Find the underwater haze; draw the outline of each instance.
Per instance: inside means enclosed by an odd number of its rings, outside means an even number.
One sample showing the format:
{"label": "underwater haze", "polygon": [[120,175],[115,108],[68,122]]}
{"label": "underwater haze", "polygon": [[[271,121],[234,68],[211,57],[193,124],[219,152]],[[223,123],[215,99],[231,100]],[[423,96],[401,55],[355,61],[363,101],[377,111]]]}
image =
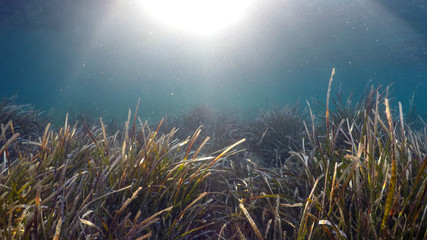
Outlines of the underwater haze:
{"label": "underwater haze", "polygon": [[[356,101],[367,85],[391,85],[396,101],[402,102],[404,110],[408,109],[412,97],[419,113],[426,117],[427,105],[427,4],[424,0],[283,0],[253,1],[239,19],[214,33],[199,34],[166,24],[148,12],[143,3],[148,1],[98,0],[1,0],[0,6],[0,97],[10,97],[16,94],[18,103],[28,103],[45,110],[54,109],[54,118],[63,119],[66,113],[88,113],[109,118],[126,118],[128,109],[133,108],[141,97],[140,113],[144,119],[157,120],[166,115],[172,115],[201,105],[222,111],[239,113],[244,118],[254,116],[258,110],[308,100],[315,98],[324,101],[332,68],[336,69],[331,95],[335,95],[341,88],[345,96],[354,95]],[[168,9],[167,3],[163,8]]]}

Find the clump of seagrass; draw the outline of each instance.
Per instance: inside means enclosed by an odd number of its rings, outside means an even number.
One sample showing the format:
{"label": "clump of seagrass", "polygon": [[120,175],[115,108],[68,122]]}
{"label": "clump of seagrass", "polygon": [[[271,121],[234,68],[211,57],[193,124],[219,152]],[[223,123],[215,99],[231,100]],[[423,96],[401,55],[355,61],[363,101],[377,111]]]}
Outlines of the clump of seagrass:
{"label": "clump of seagrass", "polygon": [[[351,142],[353,138],[359,139],[363,133],[363,125],[366,120],[366,116],[370,116],[371,118],[375,118],[375,113],[372,111],[375,107],[375,99],[378,98],[378,101],[383,102],[385,98],[389,95],[389,86],[384,91],[381,86],[366,88],[362,93],[359,101],[353,103],[352,94],[344,101],[343,93],[341,89],[340,89],[335,98],[331,99],[333,104],[332,109],[327,109],[329,116],[319,115],[320,121],[318,121],[319,134],[327,136],[328,129],[321,127],[327,125],[332,129],[340,129],[340,134],[337,135],[336,144],[337,148],[345,149]],[[383,117],[386,115],[382,113],[378,113]],[[380,129],[381,134],[385,133]],[[322,113],[318,111],[318,113]]]}
{"label": "clump of seagrass", "polygon": [[302,139],[304,132],[304,126],[305,114],[300,109],[299,103],[293,106],[286,106],[282,109],[274,110],[260,111],[257,118],[253,123],[249,124],[249,131],[251,135],[250,140],[250,149],[261,158],[263,162],[270,166],[279,166],[284,163],[286,159],[290,156],[289,151],[298,151],[301,149]]}
{"label": "clump of seagrass", "polygon": [[[240,154],[243,150],[236,149],[243,139],[213,154],[204,154],[210,140],[203,136],[199,126],[188,138],[176,139],[176,128],[161,132],[164,121],[152,128],[130,112],[122,131],[109,135],[103,121],[94,125],[75,123],[71,127],[67,120],[61,129],[52,129],[49,123],[40,138],[25,142],[17,141],[19,133],[10,133],[11,127],[3,128],[4,142],[0,147],[0,217],[0,239],[222,239],[427,239],[427,128],[424,123],[422,131],[414,131],[404,120],[404,106],[398,102],[396,108],[380,90],[373,88],[362,101],[369,104],[362,104],[356,120],[351,120],[338,110],[328,108],[334,71],[332,72],[328,92],[325,117],[316,117],[309,104],[310,121],[303,121],[304,140],[298,148],[292,148],[288,159],[280,166],[263,168],[248,155]],[[11,147],[21,150],[19,157],[3,154]],[[348,122],[358,126],[358,132],[350,125],[344,126]],[[337,123],[334,115],[341,115]],[[199,125],[199,120],[190,126]]]}
{"label": "clump of seagrass", "polygon": [[[260,168],[250,160],[232,160],[226,175],[215,183],[224,185],[227,190],[214,197],[228,207],[220,208],[218,218],[225,221],[219,231],[219,237],[225,239],[280,239],[285,236],[292,239],[425,239],[427,227],[427,199],[426,195],[427,169],[427,129],[425,125],[423,131],[415,132],[404,123],[403,108],[399,102],[397,113],[392,111],[389,101],[378,89],[373,89],[362,101],[374,103],[361,111],[360,135],[354,134],[352,128],[345,129],[341,123],[336,124],[331,119],[335,112],[329,109],[329,98],[326,107],[326,119],[318,123],[312,110],[310,109],[311,124],[305,123],[305,128],[307,140],[301,150],[292,152],[290,158],[281,168],[267,169]],[[340,135],[344,135],[347,142],[343,145],[338,142]]]}
{"label": "clump of seagrass", "polygon": [[204,150],[206,152],[211,152],[220,149],[233,143],[242,138],[243,134],[242,130],[244,129],[243,124],[238,121],[236,117],[231,116],[228,114],[219,112],[205,106],[198,106],[188,111],[180,114],[171,118],[167,121],[166,131],[169,131],[173,127],[178,129],[175,135],[178,139],[184,140],[191,136],[200,126],[202,130],[196,144],[200,144],[208,135],[210,139]]}
{"label": "clump of seagrass", "polygon": [[422,132],[414,132],[404,124],[402,106],[399,102],[398,123],[393,118],[388,98],[381,99],[381,94],[375,89],[366,96],[365,102],[373,103],[373,107],[361,111],[363,121],[360,125],[360,135],[349,138],[347,146],[336,144],[339,134],[353,135],[351,129],[344,129],[340,123],[336,128],[329,127],[329,108],[326,104],[326,134],[325,138],[320,138],[316,129],[313,116],[312,128],[307,128],[310,150],[293,154],[301,163],[300,177],[301,181],[299,185],[306,185],[311,186],[311,190],[303,195],[307,198],[298,228],[298,239],[322,239],[326,238],[345,239],[422,239],[426,238],[427,220],[427,198],[425,194],[427,178],[427,138],[426,129]]}
{"label": "clump of seagrass", "polygon": [[[90,127],[88,128],[95,127],[100,128],[101,126],[99,121],[99,117],[95,117],[92,112],[85,112],[77,111],[74,109],[70,109],[69,118],[69,124],[72,125],[77,124],[82,127],[85,126]],[[107,135],[113,135],[117,133],[117,132],[121,133],[124,126],[124,124],[116,119],[112,118],[108,119],[103,119],[103,123],[105,126],[106,131]]]}
{"label": "clump of seagrass", "polygon": [[216,187],[218,193],[212,197],[218,206],[214,213],[216,218],[215,222],[220,223],[220,228],[216,228],[219,239],[283,239],[287,237],[293,238],[296,234],[304,199],[299,197],[298,191],[295,191],[293,179],[288,178],[281,168],[262,168],[252,161],[248,159],[230,159],[221,169],[220,176],[215,179],[211,184]]}
{"label": "clump of seagrass", "polygon": [[[29,104],[19,105],[15,103],[17,96],[12,96],[14,97],[0,99],[0,144],[4,149],[3,153],[12,158],[19,156],[21,149],[17,147],[14,141],[8,143],[9,140],[15,137],[17,142],[21,142],[30,139],[38,139],[43,133],[43,128],[47,123],[49,114],[45,115],[38,110],[35,110],[33,106]],[[29,146],[21,146],[22,150]]]}
{"label": "clump of seagrass", "polygon": [[[199,157],[199,153],[206,143],[195,145],[198,135],[197,131],[188,141],[179,141],[174,139],[175,129],[165,134],[159,134],[162,121],[154,131],[138,119],[136,112],[132,122],[130,113],[122,134],[107,135],[104,123],[100,120],[100,127],[68,125],[68,117],[63,128],[54,131],[48,123],[41,138],[27,143],[37,148],[31,152],[23,152],[21,158],[8,159],[0,164],[0,239],[7,239],[149,239],[191,239],[201,235],[208,237],[215,236],[214,232],[205,230],[214,223],[210,214],[212,206],[212,193],[207,191],[207,183],[212,173],[225,158],[234,153],[232,149],[245,140],[239,141],[217,155]],[[14,137],[6,141],[21,146]]]}
{"label": "clump of seagrass", "polygon": [[[13,130],[16,133],[20,133],[20,137],[24,139],[32,138],[33,139],[37,138],[43,134],[44,127],[47,123],[48,119],[48,115],[44,116],[43,117],[43,113],[38,110],[34,109],[33,105],[27,104],[22,105],[16,104],[16,100],[17,96],[12,96],[14,97],[0,99],[0,124],[5,128],[13,122]],[[12,131],[8,131],[4,133],[6,138],[12,137]]]}

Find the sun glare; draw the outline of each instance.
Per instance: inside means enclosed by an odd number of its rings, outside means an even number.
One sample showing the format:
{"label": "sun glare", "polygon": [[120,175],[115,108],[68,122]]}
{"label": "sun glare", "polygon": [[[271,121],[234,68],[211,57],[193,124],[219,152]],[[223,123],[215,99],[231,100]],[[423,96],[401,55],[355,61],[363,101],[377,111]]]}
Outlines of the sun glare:
{"label": "sun glare", "polygon": [[252,2],[252,0],[146,0],[140,2],[145,12],[166,26],[193,33],[203,35],[216,33],[229,26],[235,23],[242,18]]}

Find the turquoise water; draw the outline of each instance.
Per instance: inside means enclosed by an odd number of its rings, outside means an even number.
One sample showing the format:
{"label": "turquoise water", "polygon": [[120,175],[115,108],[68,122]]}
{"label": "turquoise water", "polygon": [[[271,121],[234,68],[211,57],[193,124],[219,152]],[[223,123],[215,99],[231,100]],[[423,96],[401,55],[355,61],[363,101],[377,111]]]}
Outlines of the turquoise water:
{"label": "turquoise water", "polygon": [[141,96],[141,114],[144,119],[154,120],[200,105],[205,105],[216,109],[236,112],[245,117],[253,116],[258,109],[317,98],[324,101],[332,68],[336,67],[336,74],[332,88],[332,94],[336,94],[341,87],[346,95],[353,93],[357,97],[368,84],[392,85],[393,95],[407,110],[412,95],[421,115],[427,115],[427,6],[423,1],[367,1],[333,0],[319,1],[297,0],[277,1],[256,1],[241,21],[212,36],[197,36],[162,26],[136,6],[135,1],[124,1],[8,0],[0,1],[0,96],[11,96],[17,94],[19,103],[30,103],[45,110],[54,109],[56,119],[63,119],[66,112],[89,112],[96,116],[121,119],[127,117],[128,108],[133,108]]}

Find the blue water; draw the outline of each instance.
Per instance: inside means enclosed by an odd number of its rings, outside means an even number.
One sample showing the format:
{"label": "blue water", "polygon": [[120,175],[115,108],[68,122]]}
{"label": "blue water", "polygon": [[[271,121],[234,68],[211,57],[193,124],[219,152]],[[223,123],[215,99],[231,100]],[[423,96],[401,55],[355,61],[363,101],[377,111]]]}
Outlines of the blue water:
{"label": "blue water", "polygon": [[407,109],[412,95],[421,115],[427,115],[427,5],[423,0],[403,1],[355,0],[315,0],[257,1],[242,21],[213,36],[197,36],[164,27],[137,8],[133,1],[105,0],[82,1],[52,0],[2,0],[0,6],[0,96],[11,96],[17,94],[19,103],[30,103],[45,110],[54,109],[56,118],[63,119],[66,112],[89,112],[93,115],[114,118],[126,118],[128,109],[134,107],[141,96],[141,114],[145,119],[154,120],[200,105],[205,105],[216,109],[235,112],[245,116],[253,116],[258,109],[273,105],[278,106],[316,98],[324,101],[332,68],[336,67],[336,74],[332,88],[332,95],[342,88],[345,94],[358,96],[368,84],[392,85],[393,97]]}

